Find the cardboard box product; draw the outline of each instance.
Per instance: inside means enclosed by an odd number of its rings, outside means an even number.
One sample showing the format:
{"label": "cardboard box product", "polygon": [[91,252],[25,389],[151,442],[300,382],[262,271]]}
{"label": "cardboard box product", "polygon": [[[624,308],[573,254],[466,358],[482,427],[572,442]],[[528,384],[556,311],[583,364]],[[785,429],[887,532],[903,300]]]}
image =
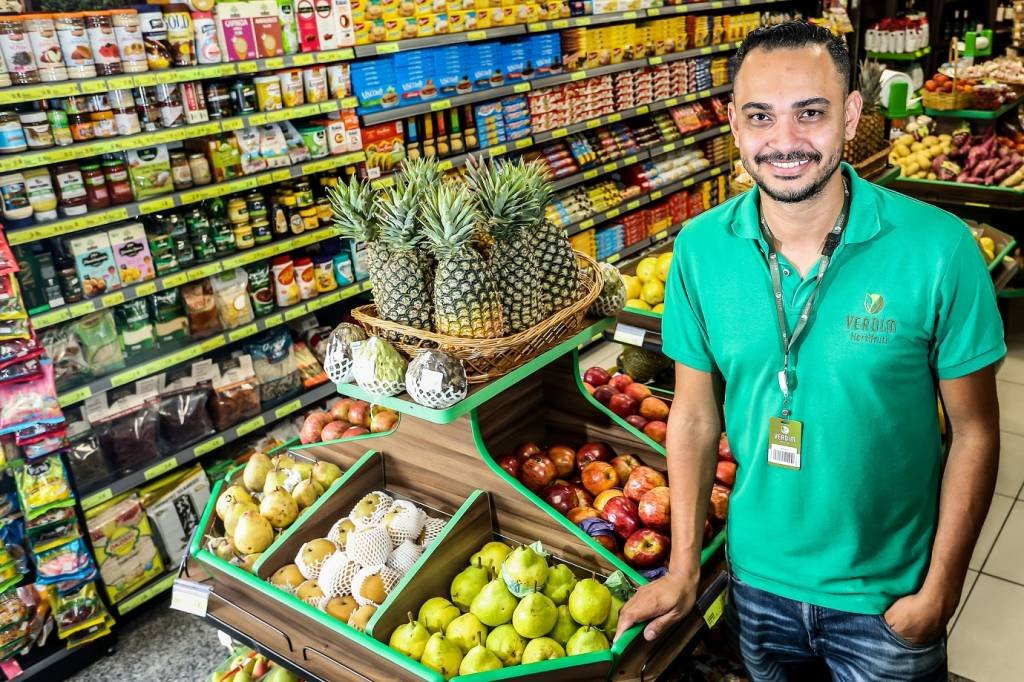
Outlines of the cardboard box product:
{"label": "cardboard box product", "polygon": [[284,40],[277,5],[273,0],[261,0],[257,2],[248,2],[250,9],[257,52],[260,58],[284,55]]}
{"label": "cardboard box product", "polygon": [[255,34],[252,18],[249,14],[248,3],[218,3],[214,10],[218,25],[218,37],[222,53],[227,56],[228,61],[237,61],[253,59],[257,58]]}
{"label": "cardboard box product", "polygon": [[366,160],[363,164],[365,179],[373,179],[394,170],[404,158],[405,152],[403,126],[401,121],[396,121],[363,128],[361,134]]}
{"label": "cardboard box product", "polygon": [[295,19],[298,36],[302,52],[313,52],[321,50],[318,25],[314,0],[295,0]]}
{"label": "cardboard box product", "polygon": [[122,285],[127,285],[155,278],[156,274],[145,230],[142,224],[136,222],[122,225],[109,229],[107,233],[118,270],[119,278]]}
{"label": "cardboard box product", "polygon": [[337,21],[339,47],[349,47],[355,45],[354,22],[352,4],[351,0],[333,0],[334,6],[334,11]]}
{"label": "cardboard box product", "polygon": [[97,232],[85,236],[70,238],[66,244],[75,262],[76,271],[83,288],[84,295],[88,298],[95,297],[120,288],[121,284],[113,251],[106,232]]}
{"label": "cardboard box product", "polygon": [[176,564],[184,554],[193,531],[198,524],[210,496],[209,480],[201,466],[197,465],[179,474],[161,479],[141,489],[143,506],[150,521],[157,541],[168,564]]}
{"label": "cardboard box product", "polygon": [[398,105],[400,98],[395,86],[396,78],[392,60],[388,58],[380,58],[372,60],[352,63],[351,72],[353,90],[360,103],[360,108],[364,111],[371,111],[383,108],[390,108]]}
{"label": "cardboard box product", "polygon": [[472,90],[472,84],[469,79],[462,46],[452,45],[431,49],[425,57],[433,56],[433,67],[436,78],[436,83],[442,96],[450,96],[456,94],[464,94]]}
{"label": "cardboard box product", "polygon": [[152,529],[137,494],[133,493],[122,500],[90,510],[86,522],[95,554],[96,562],[110,600],[116,602],[138,589],[150,580],[164,572],[164,565],[152,537]]}

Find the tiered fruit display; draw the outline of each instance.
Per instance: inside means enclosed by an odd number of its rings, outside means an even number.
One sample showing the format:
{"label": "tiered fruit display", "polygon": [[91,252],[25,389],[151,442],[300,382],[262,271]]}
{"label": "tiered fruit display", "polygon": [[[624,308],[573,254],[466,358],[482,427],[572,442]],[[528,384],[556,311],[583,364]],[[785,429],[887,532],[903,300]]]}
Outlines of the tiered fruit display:
{"label": "tiered fruit display", "polygon": [[623,275],[626,285],[626,291],[627,299],[625,307],[662,313],[664,308],[665,286],[667,282],[672,260],[672,254],[671,251],[655,256],[644,257],[637,265],[635,276]]}
{"label": "tiered fruit display", "polygon": [[216,500],[215,511],[225,534],[207,538],[207,547],[213,554],[251,572],[255,563],[280,532],[293,524],[301,511],[310,506],[343,474],[336,464],[322,460],[313,462],[286,454],[278,454],[272,458],[263,452],[255,451],[251,456],[242,472],[241,481],[228,486]]}
{"label": "tiered fruit display", "polygon": [[351,626],[362,630],[402,577],[416,562],[422,553],[438,537],[447,520],[428,516],[424,510],[408,500],[394,499],[384,491],[374,491],[362,497],[346,515],[337,519],[325,537],[309,539],[302,545],[293,562],[277,569],[269,579],[270,583]]}
{"label": "tiered fruit display", "polygon": [[378,314],[382,319],[427,331],[465,338],[495,338],[523,331],[579,299],[581,292],[580,265],[564,231],[544,219],[552,190],[542,163],[477,161],[468,164],[468,183],[444,179],[435,159],[404,162],[391,187],[376,191],[353,176],[349,184],[329,192],[336,221],[343,235],[367,244],[367,266]]}
{"label": "tiered fruit display", "polygon": [[899,166],[903,177],[945,181],[979,185],[1017,188],[1024,185],[1024,158],[1016,135],[997,135],[995,126],[990,126],[976,136],[966,124],[959,127],[950,135],[919,135],[927,132],[927,126],[918,126],[913,134],[905,134],[897,140],[889,160]]}
{"label": "tiered fruit display", "polygon": [[[926,124],[915,129],[927,133],[921,136],[911,133],[905,133],[894,141],[894,145],[889,157],[889,161],[900,168],[901,176],[920,179],[939,179],[938,173],[941,169],[943,157],[950,152],[952,144],[952,135],[944,134],[938,136],[929,134]],[[940,159],[937,165],[933,168],[934,159]]]}
{"label": "tiered fruit display", "polygon": [[618,613],[629,595],[617,587],[620,581],[609,581],[615,591],[594,576],[580,579],[568,565],[550,559],[539,543],[513,548],[504,542],[495,540],[487,543],[471,556],[469,564],[451,582],[448,596],[434,596],[424,601],[417,614],[409,613],[409,622],[396,628],[390,636],[390,646],[450,679],[457,675],[465,675],[608,649],[618,623]]}
{"label": "tiered fruit display", "polygon": [[[636,455],[615,452],[609,444],[598,442],[586,443],[577,448],[564,444],[551,445],[546,450],[529,441],[497,459],[497,464],[612,552],[620,552],[626,563],[640,570],[658,569],[668,560],[670,547],[670,491],[666,472],[644,464]],[[724,523],[728,509],[728,501],[737,468],[724,433],[720,441],[715,484],[712,491],[705,531],[707,540]]]}
{"label": "tiered fruit display", "polygon": [[342,398],[325,410],[316,410],[307,414],[300,430],[300,441],[304,444],[309,444],[328,441],[374,433],[383,433],[393,429],[398,420],[398,414],[392,410],[378,406],[374,406],[365,401]]}
{"label": "tiered fruit display", "polygon": [[591,367],[585,371],[583,377],[584,387],[597,400],[637,429],[659,444],[664,444],[667,428],[669,405],[660,398],[653,396],[652,392],[646,385],[634,381],[628,374],[618,373],[613,376],[601,367]]}

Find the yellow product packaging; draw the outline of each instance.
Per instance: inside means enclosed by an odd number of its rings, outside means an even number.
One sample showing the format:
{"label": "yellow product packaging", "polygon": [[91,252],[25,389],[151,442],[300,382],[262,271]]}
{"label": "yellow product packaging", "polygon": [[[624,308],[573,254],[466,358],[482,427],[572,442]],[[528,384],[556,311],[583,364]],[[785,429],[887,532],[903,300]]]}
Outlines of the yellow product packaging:
{"label": "yellow product packaging", "polygon": [[90,511],[87,517],[87,526],[95,553],[95,558],[111,601],[116,602],[128,595],[164,571],[164,565],[152,536],[152,529],[137,494],[133,492],[128,497]]}

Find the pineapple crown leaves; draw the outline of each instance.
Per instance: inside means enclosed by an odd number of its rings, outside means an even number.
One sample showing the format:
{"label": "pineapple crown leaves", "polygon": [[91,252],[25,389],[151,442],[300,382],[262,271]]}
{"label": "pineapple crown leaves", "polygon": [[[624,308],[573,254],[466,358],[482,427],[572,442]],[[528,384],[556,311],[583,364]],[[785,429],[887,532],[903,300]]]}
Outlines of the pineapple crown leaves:
{"label": "pineapple crown leaves", "polygon": [[858,80],[858,88],[863,100],[863,111],[870,113],[878,111],[881,106],[881,78],[886,66],[876,61],[865,59],[860,64]]}
{"label": "pineapple crown leaves", "polygon": [[417,159],[407,159],[402,162],[399,178],[412,185],[419,191],[423,191],[439,183],[443,176],[437,160],[432,157],[422,157]]}
{"label": "pineapple crown leaves", "polygon": [[334,215],[335,224],[342,236],[364,242],[375,242],[379,235],[379,227],[374,219],[375,203],[374,193],[369,183],[360,181],[354,174],[347,184],[343,183],[336,187],[329,187],[327,193]]}
{"label": "pineapple crown leaves", "polygon": [[537,223],[544,219],[546,207],[550,202],[553,193],[553,189],[550,182],[550,175],[545,165],[538,160],[527,162],[520,160],[517,164],[526,184],[533,196],[531,205],[535,212],[530,216],[532,223]]}
{"label": "pineapple crown leaves", "polygon": [[499,164],[474,161],[468,164],[468,183],[486,228],[496,240],[507,240],[515,238],[526,228],[534,223],[533,217],[537,208],[533,206],[534,196],[521,171],[521,165],[511,163]]}
{"label": "pineapple crown leaves", "polygon": [[425,193],[422,204],[423,234],[429,242],[436,256],[440,259],[450,258],[475,253],[472,248],[472,240],[476,231],[476,224],[479,217],[470,189],[464,183],[442,182],[433,189]]}
{"label": "pineapple crown leaves", "polygon": [[423,239],[419,219],[419,208],[423,191],[418,185],[400,176],[393,185],[384,189],[377,197],[376,205],[377,223],[379,227],[379,239],[393,251],[414,251]]}

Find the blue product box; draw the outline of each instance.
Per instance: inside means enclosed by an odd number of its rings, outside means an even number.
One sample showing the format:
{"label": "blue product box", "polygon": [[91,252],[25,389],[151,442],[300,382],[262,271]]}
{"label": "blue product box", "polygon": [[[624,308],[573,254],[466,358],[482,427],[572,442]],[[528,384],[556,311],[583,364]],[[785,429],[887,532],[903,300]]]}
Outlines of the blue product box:
{"label": "blue product box", "polygon": [[393,58],[399,93],[403,105],[434,99],[439,95],[435,77],[433,60],[429,50],[415,50],[397,53]]}
{"label": "blue product box", "polygon": [[504,71],[501,67],[503,58],[500,45],[494,42],[469,45],[464,47],[470,49],[470,58],[466,60],[471,64],[470,80],[472,80],[474,89],[479,89],[502,86],[505,81]]}
{"label": "blue product box", "polygon": [[505,42],[501,43],[502,59],[504,65],[506,80],[509,82],[518,82],[524,80],[524,71],[527,67],[528,55],[528,49],[526,41],[514,41]]}
{"label": "blue product box", "polygon": [[444,97],[467,93],[473,90],[473,85],[469,77],[469,65],[464,55],[465,46],[453,45],[430,49],[434,59],[434,68],[440,93]]}
{"label": "blue product box", "polygon": [[534,73],[532,77],[539,77],[561,72],[561,45],[558,33],[533,35],[529,41],[530,56]]}
{"label": "blue product box", "polygon": [[399,96],[395,86],[396,79],[393,64],[390,58],[385,58],[361,62],[353,62],[350,70],[354,94],[359,98],[361,112],[373,111],[397,106],[399,102]]}

